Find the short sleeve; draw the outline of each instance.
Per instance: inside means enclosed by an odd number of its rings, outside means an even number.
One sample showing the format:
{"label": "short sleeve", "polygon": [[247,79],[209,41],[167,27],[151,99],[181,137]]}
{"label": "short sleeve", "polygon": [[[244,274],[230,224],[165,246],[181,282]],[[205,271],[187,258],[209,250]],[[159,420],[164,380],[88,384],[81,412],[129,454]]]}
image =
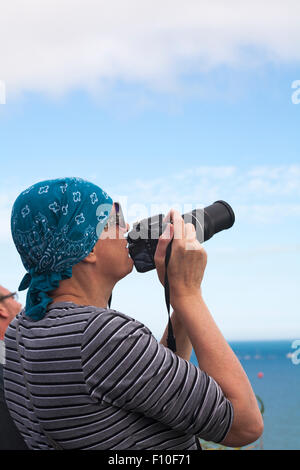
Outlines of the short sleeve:
{"label": "short sleeve", "polygon": [[203,371],[191,363],[179,357],[170,350],[159,343],[147,328],[141,323],[119,312],[107,311],[92,315],[87,324],[83,334],[82,351],[82,361],[84,377],[90,394],[94,399],[128,411],[145,415],[173,429],[214,442],[219,442],[224,439],[232,423],[233,411],[231,403],[227,400],[218,384]]}

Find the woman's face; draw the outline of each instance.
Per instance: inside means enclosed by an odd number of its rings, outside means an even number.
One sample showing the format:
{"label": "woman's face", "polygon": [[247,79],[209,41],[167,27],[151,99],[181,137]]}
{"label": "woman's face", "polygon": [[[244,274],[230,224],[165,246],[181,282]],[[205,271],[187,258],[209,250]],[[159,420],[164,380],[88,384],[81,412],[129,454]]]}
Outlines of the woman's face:
{"label": "woman's face", "polygon": [[[12,321],[15,316],[22,310],[22,306],[15,298],[15,296],[11,296],[0,302],[0,307],[5,310],[8,316],[10,321]],[[1,286],[0,287],[0,297],[3,296],[7,296],[11,294],[10,291],[5,288]]]}
{"label": "woman's face", "polygon": [[[134,263],[132,259],[129,255],[129,251],[127,247],[127,240],[125,237],[130,227],[126,222],[124,227],[117,224],[109,224],[103,231],[98,241],[95,246],[97,257],[99,256],[99,267],[102,273],[104,271],[105,275],[109,276],[116,281],[124,277],[132,271]],[[112,215],[116,214],[114,205],[112,211]]]}

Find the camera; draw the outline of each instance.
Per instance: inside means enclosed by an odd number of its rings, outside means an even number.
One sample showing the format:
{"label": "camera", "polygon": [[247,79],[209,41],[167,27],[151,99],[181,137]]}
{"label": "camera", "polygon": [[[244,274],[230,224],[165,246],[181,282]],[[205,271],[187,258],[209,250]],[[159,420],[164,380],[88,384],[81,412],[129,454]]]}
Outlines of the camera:
{"label": "camera", "polygon": [[[165,229],[167,224],[163,222],[164,214],[158,214],[135,223],[132,229],[127,235],[129,253],[134,263],[136,270],[141,273],[149,271],[155,268],[154,257],[159,237]],[[219,200],[204,209],[196,209],[188,213],[182,215],[185,223],[191,223],[195,226],[197,240],[202,243],[210,239],[215,234],[223,230],[231,228],[235,221],[235,215],[230,205],[226,201]]]}

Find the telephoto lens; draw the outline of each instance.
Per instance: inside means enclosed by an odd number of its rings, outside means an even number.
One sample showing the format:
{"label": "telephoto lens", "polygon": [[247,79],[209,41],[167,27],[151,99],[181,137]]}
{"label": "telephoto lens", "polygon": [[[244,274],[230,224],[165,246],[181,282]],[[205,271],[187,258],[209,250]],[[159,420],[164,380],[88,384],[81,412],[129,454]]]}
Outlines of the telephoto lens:
{"label": "telephoto lens", "polygon": [[[128,234],[127,238],[130,255],[138,272],[146,272],[155,269],[154,257],[159,237],[166,228],[166,223],[163,222],[164,214],[159,214],[135,223],[132,230]],[[196,230],[196,236],[199,242],[202,243],[210,239],[215,234],[223,230],[231,228],[235,221],[235,215],[230,205],[226,201],[219,200],[204,209],[196,209],[188,213],[182,215],[185,223],[192,223]]]}
{"label": "telephoto lens", "polygon": [[202,243],[210,239],[212,236],[221,231],[232,227],[235,221],[235,216],[231,206],[226,202],[220,200],[203,209],[197,209],[182,216],[186,224],[187,223],[191,223],[195,226],[197,238],[200,243]]}

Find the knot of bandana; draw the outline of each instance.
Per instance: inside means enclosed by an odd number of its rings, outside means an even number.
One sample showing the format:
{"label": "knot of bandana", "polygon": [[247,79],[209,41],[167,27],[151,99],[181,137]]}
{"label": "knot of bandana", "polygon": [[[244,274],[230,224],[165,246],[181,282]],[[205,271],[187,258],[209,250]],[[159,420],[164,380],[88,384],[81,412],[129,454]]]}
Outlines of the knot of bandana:
{"label": "knot of bandana", "polygon": [[100,236],[111,210],[113,202],[106,192],[97,186],[79,178],[66,178],[62,179],[43,181],[32,186],[20,194],[13,206],[11,221],[11,227],[13,239],[27,273],[19,286],[19,290],[29,289],[27,295],[25,313],[33,320],[37,321],[44,317],[48,305],[52,300],[47,293],[58,287],[59,281],[72,277],[72,266],[83,260],[92,250]]}

